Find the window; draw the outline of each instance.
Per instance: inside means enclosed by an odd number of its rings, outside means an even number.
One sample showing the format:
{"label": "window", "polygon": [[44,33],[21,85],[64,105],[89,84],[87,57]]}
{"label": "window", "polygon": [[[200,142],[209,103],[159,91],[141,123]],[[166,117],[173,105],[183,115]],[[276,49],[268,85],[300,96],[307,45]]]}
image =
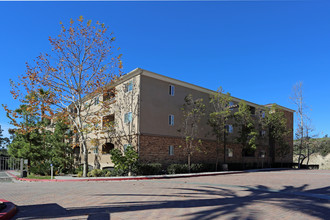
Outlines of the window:
{"label": "window", "polygon": [[262,118],[265,118],[265,112],[264,111],[260,111],[260,114]]}
{"label": "window", "polygon": [[115,90],[113,89],[109,90],[107,90],[103,95],[103,101],[104,101],[111,100],[109,101],[114,100],[115,96]]}
{"label": "window", "polygon": [[93,151],[94,154],[98,154],[98,146],[94,146]]}
{"label": "window", "polygon": [[238,107],[237,103],[235,106],[235,103],[232,101],[231,100],[228,104],[228,107],[231,111],[235,109],[233,108],[237,108]]}
{"label": "window", "polygon": [[125,86],[124,90],[126,91],[124,92],[128,92],[133,90],[133,81],[131,81],[127,83],[123,86]]}
{"label": "window", "polygon": [[169,146],[169,155],[174,155],[174,146],[170,145],[172,146]]}
{"label": "window", "polygon": [[175,88],[174,85],[170,85],[169,88],[169,94],[170,96],[174,96],[175,92]]}
{"label": "window", "polygon": [[173,126],[174,124],[174,115],[169,115],[169,125]]}
{"label": "window", "polygon": [[233,149],[229,148],[227,148],[227,157],[233,157]]}
{"label": "window", "polygon": [[103,128],[109,128],[114,126],[115,117],[114,114],[110,114],[112,115],[104,116],[102,120],[102,124]]}
{"label": "window", "polygon": [[265,158],[266,154],[265,150],[261,150],[259,153],[259,157],[261,158]]}
{"label": "window", "polygon": [[127,112],[129,113],[125,113],[124,118],[124,123],[126,123],[126,124],[131,122],[132,120],[132,112]]}
{"label": "window", "polygon": [[99,103],[99,96],[98,96],[94,98],[94,105],[98,105]]}
{"label": "window", "polygon": [[125,144],[123,145],[124,151],[125,153],[126,151],[129,146],[131,146],[131,144]]}
{"label": "window", "polygon": [[226,125],[227,132],[229,133],[233,133],[233,126],[231,125]]}
{"label": "window", "polygon": [[249,107],[250,112],[253,116],[255,113],[256,108],[251,106],[249,106]]}
{"label": "window", "polygon": [[102,145],[102,154],[110,154],[110,152],[113,148],[114,150],[114,144],[110,143],[106,143]]}
{"label": "window", "polygon": [[260,131],[260,135],[261,137],[265,137],[266,136],[266,132],[267,131],[264,130]]}

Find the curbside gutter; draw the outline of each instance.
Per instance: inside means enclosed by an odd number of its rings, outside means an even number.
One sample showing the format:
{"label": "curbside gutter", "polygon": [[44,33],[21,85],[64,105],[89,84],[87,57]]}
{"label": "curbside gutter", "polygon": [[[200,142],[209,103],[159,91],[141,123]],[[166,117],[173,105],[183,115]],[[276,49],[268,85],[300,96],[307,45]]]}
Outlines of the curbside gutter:
{"label": "curbside gutter", "polygon": [[16,207],[12,202],[2,199],[0,199],[0,202],[3,202],[6,206],[7,207],[2,210],[0,210],[0,220],[8,220],[12,218],[17,212],[17,208]]}

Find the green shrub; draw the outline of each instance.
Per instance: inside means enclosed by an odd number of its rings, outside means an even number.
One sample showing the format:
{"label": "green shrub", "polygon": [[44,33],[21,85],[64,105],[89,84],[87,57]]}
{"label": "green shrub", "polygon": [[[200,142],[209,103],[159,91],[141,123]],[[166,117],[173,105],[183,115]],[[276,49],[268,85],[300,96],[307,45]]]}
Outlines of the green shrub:
{"label": "green shrub", "polygon": [[101,169],[93,169],[91,172],[92,176],[94,177],[98,177],[102,176],[103,173]]}
{"label": "green shrub", "polygon": [[162,169],[162,165],[159,163],[140,163],[142,164],[138,164],[138,169],[137,174],[140,175],[156,175],[161,174]]}
{"label": "green shrub", "polygon": [[[167,173],[170,174],[176,174],[185,173],[189,173],[188,166],[187,164],[171,164],[171,165],[167,167]],[[192,173],[207,172],[214,171],[214,164],[204,164],[200,163],[198,164],[191,164],[191,167],[190,172]]]}
{"label": "green shrub", "polygon": [[88,177],[100,177],[105,176],[106,172],[105,170],[98,169],[94,169],[89,172],[87,174]]}
{"label": "green shrub", "polygon": [[111,159],[114,164],[115,169],[122,170],[126,173],[133,172],[131,173],[136,173],[137,169],[138,154],[134,148],[134,147],[130,145],[126,148],[125,153],[121,152],[122,151],[118,149],[114,149],[110,151],[111,157]]}
{"label": "green shrub", "polygon": [[78,171],[77,174],[78,177],[82,177],[83,175],[83,171]]}
{"label": "green shrub", "polygon": [[111,177],[111,171],[106,171],[105,175],[103,176],[107,177]]}
{"label": "green shrub", "polygon": [[127,172],[126,172],[120,169],[116,168],[114,170],[110,171],[110,176],[127,176]]}
{"label": "green shrub", "polygon": [[79,166],[75,168],[73,172],[74,174],[78,174],[78,173],[83,171],[83,165],[79,165]]}
{"label": "green shrub", "polygon": [[204,164],[191,164],[191,173],[194,173],[205,172],[205,168]]}
{"label": "green shrub", "polygon": [[50,162],[41,162],[39,163],[32,163],[32,164],[29,169],[30,172],[36,175],[42,175],[42,176],[46,175],[50,175],[51,170],[50,166]]}
{"label": "green shrub", "polygon": [[186,173],[190,172],[188,170],[188,165],[186,164],[171,164],[171,165],[167,167],[167,173],[170,174],[175,174]]}

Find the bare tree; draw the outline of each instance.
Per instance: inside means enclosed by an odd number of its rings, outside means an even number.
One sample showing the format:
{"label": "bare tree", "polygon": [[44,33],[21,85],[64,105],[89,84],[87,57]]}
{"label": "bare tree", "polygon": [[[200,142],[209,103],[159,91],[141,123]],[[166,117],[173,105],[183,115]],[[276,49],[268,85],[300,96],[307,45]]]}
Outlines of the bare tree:
{"label": "bare tree", "polygon": [[305,102],[303,94],[303,84],[302,82],[298,82],[298,83],[294,85],[292,90],[292,94],[290,98],[292,102],[296,105],[296,113],[297,117],[296,120],[297,122],[296,137],[299,141],[298,152],[298,167],[300,170],[301,166],[301,163],[303,159],[303,155],[302,153],[304,146],[306,138],[306,129],[308,117],[307,112],[308,108]]}

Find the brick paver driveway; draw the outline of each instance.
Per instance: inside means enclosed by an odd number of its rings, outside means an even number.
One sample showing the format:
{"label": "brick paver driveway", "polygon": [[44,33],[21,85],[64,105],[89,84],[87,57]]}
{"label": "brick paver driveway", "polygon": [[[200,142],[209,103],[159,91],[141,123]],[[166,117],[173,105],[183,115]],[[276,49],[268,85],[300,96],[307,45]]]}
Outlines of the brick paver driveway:
{"label": "brick paver driveway", "polygon": [[104,182],[31,182],[0,183],[0,198],[8,200],[18,205],[19,211],[15,218],[20,219],[135,219],[275,219],[330,219],[330,171],[318,170],[287,170],[285,171],[260,172],[204,177],[182,178],[174,179],[138,181]]}

